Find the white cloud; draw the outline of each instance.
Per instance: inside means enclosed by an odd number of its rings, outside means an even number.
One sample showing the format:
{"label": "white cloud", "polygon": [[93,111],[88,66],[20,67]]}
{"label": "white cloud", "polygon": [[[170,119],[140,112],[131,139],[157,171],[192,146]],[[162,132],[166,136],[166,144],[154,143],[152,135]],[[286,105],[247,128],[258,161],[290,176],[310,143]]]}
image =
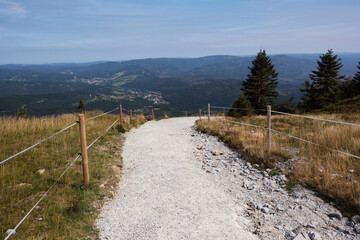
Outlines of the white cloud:
{"label": "white cloud", "polygon": [[262,21],[253,24],[243,25],[239,27],[234,27],[217,30],[220,32],[236,32],[249,30],[251,31],[259,29],[263,30],[268,28],[271,27],[281,27],[281,29],[284,25],[284,24],[288,23],[293,20],[297,20],[306,17],[306,15],[304,14],[302,15],[292,16],[279,18],[271,20],[264,21],[263,19]]}
{"label": "white cloud", "polygon": [[22,5],[16,2],[12,1],[4,0],[0,0],[0,15],[5,15],[19,17],[24,17],[27,11],[26,10]]}

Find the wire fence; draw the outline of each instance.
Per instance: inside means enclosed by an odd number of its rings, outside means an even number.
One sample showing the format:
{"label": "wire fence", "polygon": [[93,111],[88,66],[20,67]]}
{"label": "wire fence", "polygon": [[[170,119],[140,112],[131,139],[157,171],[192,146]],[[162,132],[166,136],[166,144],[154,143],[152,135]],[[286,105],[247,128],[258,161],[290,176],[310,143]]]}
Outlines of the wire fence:
{"label": "wire fence", "polygon": [[[358,159],[360,159],[360,156],[359,156],[349,153],[333,148],[320,144],[301,138],[292,135],[273,129],[270,126],[270,131],[301,141],[307,143],[320,147],[351,157]],[[269,110],[272,114],[273,113],[291,116],[295,117],[299,117],[303,118],[308,119],[323,121],[333,123],[346,125],[351,126],[360,127],[360,124],[344,122],[342,121],[333,120],[321,118],[309,116],[295,114],[277,111],[271,110]],[[264,129],[268,129],[268,127],[260,126],[242,122],[234,121],[223,118],[222,120],[228,122],[241,125],[247,126]],[[251,109],[245,108],[221,107],[222,106],[220,106],[209,106],[212,108],[228,109],[245,110],[249,110]],[[259,110],[268,111],[268,110],[262,109],[256,109]],[[271,118],[271,113],[270,115],[270,120]]]}
{"label": "wire fence", "polygon": [[255,110],[253,109],[245,108],[241,108],[227,107],[214,106],[210,106],[210,108],[220,109],[224,109],[231,110],[231,109],[238,110]]}
{"label": "wire fence", "polygon": [[118,107],[114,109],[104,113],[98,115],[93,117],[87,118],[86,121],[98,118],[99,117],[106,115],[115,111],[120,108]]}
{"label": "wire fence", "polygon": [[18,228],[25,220],[38,205],[45,197],[51,190],[59,181],[65,174],[69,169],[78,159],[81,155],[80,152],[73,161],[69,164],[65,170],[56,180],[51,186],[42,196],[36,203],[27,213],[13,229],[12,229],[7,230],[7,235],[4,240],[5,240],[9,239],[12,235],[16,233],[16,231]]}
{"label": "wire fence", "polygon": [[312,142],[312,141],[307,140],[294,136],[291,135],[283,132],[272,129],[269,129],[273,132],[289,137],[301,141],[312,144],[313,145],[320,147],[325,148],[332,151],[346,155],[352,157],[359,159],[360,159],[360,156],[358,156],[345,152],[332,148],[331,148],[327,146]]}
{"label": "wire fence", "polygon": [[[17,230],[20,226],[29,216],[33,211],[49,193],[59,181],[80,157],[83,156],[82,153],[79,153],[72,162],[68,165],[64,171],[55,181],[48,189],[44,194],[42,194],[40,198],[35,204],[17,224],[13,229],[8,229],[5,234],[6,235],[5,240],[9,239],[13,235],[15,234]],[[120,107],[117,107],[111,110],[97,115],[84,120],[87,121],[92,120],[109,114],[121,108],[120,118],[117,118],[105,131],[86,147],[86,151],[89,149],[100,139],[112,128],[121,120],[127,120],[131,120],[131,117],[122,114],[123,111],[129,113],[141,113],[141,115],[136,114],[143,117],[143,112],[136,110],[132,111],[124,108],[120,104]],[[0,166],[1,165],[14,158],[26,152],[44,142],[69,129],[78,124],[80,124],[80,129],[85,129],[85,125],[81,123],[83,117],[79,115],[80,119],[77,121],[44,139],[21,151],[8,157],[0,162]],[[155,116],[152,109],[152,114],[147,116],[152,118]],[[121,121],[121,125],[124,123]]]}
{"label": "wire fence", "polygon": [[112,123],[105,131],[104,133],[94,140],[91,144],[87,146],[87,150],[88,149],[102,137],[103,137],[105,133],[115,125],[119,120],[118,118],[117,120]]}
{"label": "wire fence", "polygon": [[78,122],[76,122],[72,124],[59,131],[52,135],[44,139],[29,147],[9,157],[5,159],[0,162],[0,165],[17,156],[23,153],[24,153],[29,150],[46,141],[63,132],[78,124]]}
{"label": "wire fence", "polygon": [[[284,112],[273,110],[271,110],[271,113],[274,113],[282,115],[286,115],[295,117],[299,117],[314,120],[324,121],[327,122],[334,123],[346,125],[360,127],[360,124],[354,123],[345,122],[341,121],[334,120],[321,118],[296,114]],[[259,109],[241,108],[228,107],[218,106],[210,106],[211,108],[220,109],[225,109],[232,110],[230,109],[237,110],[254,110],[267,112],[267,109]],[[204,109],[203,107],[202,111]]]}
{"label": "wire fence", "polygon": [[340,124],[352,126],[360,127],[360,124],[344,122],[340,121],[333,120],[320,118],[308,116],[301,115],[289,113],[277,111],[273,111],[273,110],[270,112],[274,113],[296,117],[299,117],[309,119],[322,121],[326,121],[327,122]]}
{"label": "wire fence", "polygon": [[[81,155],[81,153],[79,153],[73,161],[69,164],[65,170],[56,180],[51,186],[42,196],[38,201],[28,212],[15,227],[14,229],[10,229],[7,231],[8,233],[7,237],[4,239],[7,240],[11,235],[15,234],[17,229],[25,220],[38,205],[51,190],[59,181],[65,174],[74,163],[78,160]],[[104,132],[104,133],[95,139],[91,144],[87,146],[87,149],[91,148],[94,144],[110,130],[119,120],[118,118],[117,120],[112,123]]]}
{"label": "wire fence", "polygon": [[225,119],[223,119],[224,121],[237,124],[246,126],[250,126],[252,127],[266,129],[266,127],[255,125],[241,122],[233,121]]}
{"label": "wire fence", "polygon": [[[360,159],[360,157],[340,150],[323,145],[301,138],[273,129],[263,126],[243,122],[233,121],[222,117],[222,120],[230,123],[235,124],[257,128],[265,129],[269,129],[273,132],[310,144],[320,147],[342,154],[358,159]],[[71,167],[82,155],[80,152],[71,163],[67,166],[65,170],[56,180],[27,213],[18,223],[13,229],[9,229],[6,234],[5,240],[9,239],[15,233],[20,226],[29,216],[33,211],[48,194]],[[44,142],[69,129],[80,123],[76,122],[68,126],[53,134],[46,138],[23,150],[1,161],[0,165],[3,164],[13,158],[14,158]],[[289,113],[277,111],[270,111],[273,113],[291,116],[296,117],[300,117],[308,119],[317,120],[346,125],[360,127],[360,124],[343,122],[341,121],[331,120],[308,116]],[[115,125],[120,119],[116,119],[105,131],[86,147],[86,149],[89,149]],[[269,110],[261,109],[238,108],[228,107],[214,106],[210,106],[210,108],[217,109],[221,109],[228,110],[232,109],[237,110],[256,110],[267,111]],[[88,121],[111,113],[119,109],[119,107],[101,114],[85,119]],[[153,114],[144,116],[146,118],[153,117]],[[206,106],[205,108],[199,110],[203,111],[209,110]],[[127,112],[130,112],[130,110],[123,108],[121,109]],[[131,119],[126,117],[121,118],[124,119]],[[220,118],[218,117],[210,116],[213,118]],[[133,113],[139,111],[132,111]]]}
{"label": "wire fence", "polygon": [[[0,165],[19,155],[20,155],[42,143],[48,140],[65,131],[78,124],[78,122],[76,122],[72,124],[55,133],[48,137],[27,148],[5,159],[1,161],[0,160]],[[103,116],[115,111],[116,110],[120,108],[118,107],[112,110],[86,119],[87,121],[90,120],[95,119],[99,117]]]}
{"label": "wire fence", "polygon": [[[325,148],[332,151],[346,155],[352,157],[359,159],[360,159],[360,156],[358,156],[345,152],[339,150],[323,145],[315,143],[311,141],[294,136],[280,131],[275,130],[270,128],[271,131],[288,137],[311,144],[312,144],[319,147]],[[241,122],[233,121],[225,119],[223,119],[224,121],[241,125],[247,126],[264,129],[267,129],[267,127],[265,127],[257,125],[249,124]]]}
{"label": "wire fence", "polygon": [[[29,216],[33,211],[48,194],[59,181],[66,173],[70,168],[79,158],[83,154],[79,153],[72,162],[68,165],[64,171],[55,181],[49,188],[41,197],[35,204],[27,213],[18,223],[13,229],[8,229],[6,232],[7,236],[3,239],[6,240],[10,238],[10,237],[16,233],[16,231],[20,226]],[[76,122],[63,129],[43,140],[35,144],[28,148],[23,150],[4,160],[0,163],[4,163],[12,158],[13,158],[27,151],[43,142],[44,142],[55,136],[60,133],[74,126],[80,122]],[[86,149],[88,150],[115,125],[119,120],[120,119],[116,119],[105,131],[92,142],[88,145]],[[98,115],[89,119],[88,120],[108,114],[116,110],[116,109],[110,111],[103,114]]]}
{"label": "wire fence", "polygon": [[215,106],[210,106],[210,108],[221,109],[230,110],[234,109],[232,110],[241,110],[256,111],[254,110],[259,111],[266,111],[264,112],[268,111],[265,109],[261,109],[245,108],[237,108],[231,107]]}

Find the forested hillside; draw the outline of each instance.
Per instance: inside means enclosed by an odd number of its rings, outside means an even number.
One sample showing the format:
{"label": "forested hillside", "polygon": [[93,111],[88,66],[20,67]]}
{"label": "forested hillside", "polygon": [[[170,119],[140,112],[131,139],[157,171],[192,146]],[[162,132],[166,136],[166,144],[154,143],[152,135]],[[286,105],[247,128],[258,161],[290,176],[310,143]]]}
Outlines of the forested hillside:
{"label": "forested hillside", "polygon": [[[222,55],[197,58],[159,58],[112,62],[74,63],[36,65],[16,64],[0,65],[0,112],[4,114],[14,114],[21,106],[25,106],[31,114],[39,115],[66,112],[72,111],[80,99],[84,100],[91,110],[100,104],[112,107],[118,105],[121,101],[126,106],[134,108],[144,105],[158,108],[170,115],[184,114],[181,109],[195,111],[209,102],[216,104],[230,106],[239,94],[241,83],[247,77],[253,56],[243,57]],[[302,88],[309,74],[316,66],[315,58],[319,55],[276,55],[272,56],[272,61],[278,73],[278,85],[279,99],[294,97],[295,101],[299,101],[301,96],[300,88]],[[340,54],[344,63],[341,73],[347,76],[352,76],[356,71],[356,64],[359,58],[360,54]],[[59,109],[53,105],[59,105]]]}

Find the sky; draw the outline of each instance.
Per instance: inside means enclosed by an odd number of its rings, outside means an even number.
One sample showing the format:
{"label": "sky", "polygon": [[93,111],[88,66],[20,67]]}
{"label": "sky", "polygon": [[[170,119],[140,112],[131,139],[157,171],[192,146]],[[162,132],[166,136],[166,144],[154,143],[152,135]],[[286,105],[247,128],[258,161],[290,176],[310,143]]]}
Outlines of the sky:
{"label": "sky", "polygon": [[17,63],[32,64],[70,62],[112,61],[144,58],[169,57],[198,57],[210,55],[255,55],[261,48],[272,54],[295,53],[324,53],[330,48],[337,52],[360,52],[360,0],[188,0],[48,0],[0,0],[0,64]]}

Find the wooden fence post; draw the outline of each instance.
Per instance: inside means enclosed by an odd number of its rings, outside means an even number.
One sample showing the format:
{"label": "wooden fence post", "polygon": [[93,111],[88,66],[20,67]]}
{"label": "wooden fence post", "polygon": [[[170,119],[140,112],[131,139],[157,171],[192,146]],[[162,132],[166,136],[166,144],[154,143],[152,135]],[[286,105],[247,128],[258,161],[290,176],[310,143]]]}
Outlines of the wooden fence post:
{"label": "wooden fence post", "polygon": [[155,118],[154,113],[154,109],[152,107],[152,117],[153,121]]}
{"label": "wooden fence post", "polygon": [[122,106],[120,103],[120,126],[123,127],[123,121],[122,110]]}
{"label": "wooden fence post", "polygon": [[130,121],[134,120],[133,119],[132,110],[130,108]]}
{"label": "wooden fence post", "polygon": [[208,122],[209,124],[211,120],[210,119],[210,104],[208,104]]}
{"label": "wooden fence post", "polygon": [[271,152],[271,107],[269,104],[267,107],[267,153],[270,154]]}
{"label": "wooden fence post", "polygon": [[199,118],[201,121],[201,109],[199,109]]}
{"label": "wooden fence post", "polygon": [[79,114],[79,120],[80,138],[81,147],[82,157],[83,172],[84,182],[87,187],[89,184],[89,179],[88,160],[87,149],[86,132],[85,123],[84,114]]}

